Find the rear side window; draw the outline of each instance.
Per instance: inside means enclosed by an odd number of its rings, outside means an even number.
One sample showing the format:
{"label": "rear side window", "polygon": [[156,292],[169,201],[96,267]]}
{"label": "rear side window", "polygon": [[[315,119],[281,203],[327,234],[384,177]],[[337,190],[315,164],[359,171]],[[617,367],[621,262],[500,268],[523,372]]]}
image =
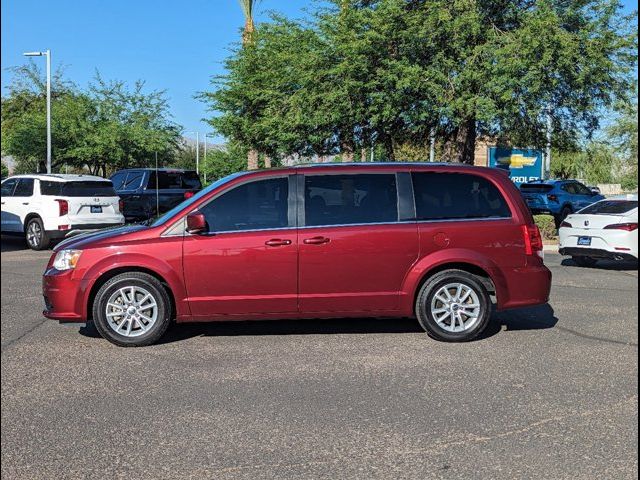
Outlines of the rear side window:
{"label": "rear side window", "polygon": [[124,183],[127,177],[127,173],[125,172],[120,172],[122,173],[117,173],[113,175],[110,179],[112,183],[115,190],[121,190]]}
{"label": "rear side window", "polygon": [[[159,171],[157,176],[158,186],[159,189],[201,189],[201,184],[198,175],[194,172],[175,172]],[[147,186],[148,189],[156,189],[156,172],[152,171]]]}
{"label": "rear side window", "polygon": [[638,208],[638,201],[614,200],[605,200],[591,205],[580,211],[580,214],[609,215],[615,215],[624,214]]}
{"label": "rear side window", "polygon": [[416,208],[417,220],[440,220],[486,218],[508,218],[512,216],[504,197],[491,182],[481,177],[469,174],[424,172],[425,173],[413,173],[413,180]]}
{"label": "rear side window", "polygon": [[199,210],[205,215],[210,232],[219,232],[283,228],[288,227],[288,178],[274,178],[266,180],[256,181],[241,185],[223,194]]}
{"label": "rear side window", "polygon": [[592,195],[592,191],[581,183],[575,183],[574,186],[576,193],[580,195]]}
{"label": "rear side window", "polygon": [[102,196],[116,196],[116,194],[111,181],[83,181],[63,182],[41,181],[40,184],[41,194],[49,196],[79,197]]}
{"label": "rear side window", "polygon": [[305,176],[305,226],[362,224],[367,223],[386,223],[398,221],[398,207],[396,178],[394,174],[353,174],[349,175],[311,175]]}
{"label": "rear side window", "polygon": [[33,195],[34,187],[34,179],[30,178],[20,178],[18,182],[13,194],[14,197],[29,197]]}
{"label": "rear side window", "polygon": [[137,172],[133,171],[128,173],[127,178],[122,184],[120,190],[135,190],[139,188],[142,184],[143,176],[144,176],[143,172]]}

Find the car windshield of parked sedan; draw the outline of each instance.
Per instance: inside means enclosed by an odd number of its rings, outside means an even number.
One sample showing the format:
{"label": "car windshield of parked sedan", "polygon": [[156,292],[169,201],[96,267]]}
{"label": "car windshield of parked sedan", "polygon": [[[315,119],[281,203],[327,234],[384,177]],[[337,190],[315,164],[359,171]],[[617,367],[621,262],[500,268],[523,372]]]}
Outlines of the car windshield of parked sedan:
{"label": "car windshield of parked sedan", "polygon": [[238,172],[218,180],[188,199],[178,205],[164,214],[154,221],[151,225],[153,227],[161,225],[170,219],[176,214],[190,205],[194,204],[213,190],[223,185],[236,178],[245,174],[244,172]]}
{"label": "car windshield of parked sedan", "polygon": [[615,215],[624,214],[630,211],[638,208],[638,201],[616,200],[607,200],[599,202],[593,204],[579,212],[581,214],[604,215]]}

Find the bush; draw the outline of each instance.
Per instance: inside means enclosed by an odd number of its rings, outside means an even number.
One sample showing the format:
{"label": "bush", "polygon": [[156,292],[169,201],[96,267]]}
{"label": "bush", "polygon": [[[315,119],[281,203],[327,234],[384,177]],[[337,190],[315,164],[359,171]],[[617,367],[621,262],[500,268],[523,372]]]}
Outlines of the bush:
{"label": "bush", "polygon": [[549,215],[535,215],[534,218],[536,224],[539,228],[543,239],[548,240],[554,240],[557,236],[557,232],[553,216]]}

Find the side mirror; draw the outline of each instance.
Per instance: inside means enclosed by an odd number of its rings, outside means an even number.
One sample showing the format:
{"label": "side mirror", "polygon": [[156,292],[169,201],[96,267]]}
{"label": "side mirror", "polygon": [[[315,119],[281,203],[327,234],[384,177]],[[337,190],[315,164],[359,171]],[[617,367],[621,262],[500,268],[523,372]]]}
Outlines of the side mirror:
{"label": "side mirror", "polygon": [[201,234],[207,232],[207,224],[206,219],[203,213],[195,211],[197,212],[190,213],[187,217],[187,232],[191,234]]}

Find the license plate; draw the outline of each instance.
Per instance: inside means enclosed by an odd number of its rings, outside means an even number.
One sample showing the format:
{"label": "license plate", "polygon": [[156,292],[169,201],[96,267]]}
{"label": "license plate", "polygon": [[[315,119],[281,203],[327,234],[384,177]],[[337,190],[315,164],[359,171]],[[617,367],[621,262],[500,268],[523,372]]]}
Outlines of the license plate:
{"label": "license plate", "polygon": [[90,209],[91,213],[102,213],[102,206],[91,206]]}
{"label": "license plate", "polygon": [[592,238],[590,237],[579,237],[578,240],[578,245],[581,246],[590,246],[591,244]]}

